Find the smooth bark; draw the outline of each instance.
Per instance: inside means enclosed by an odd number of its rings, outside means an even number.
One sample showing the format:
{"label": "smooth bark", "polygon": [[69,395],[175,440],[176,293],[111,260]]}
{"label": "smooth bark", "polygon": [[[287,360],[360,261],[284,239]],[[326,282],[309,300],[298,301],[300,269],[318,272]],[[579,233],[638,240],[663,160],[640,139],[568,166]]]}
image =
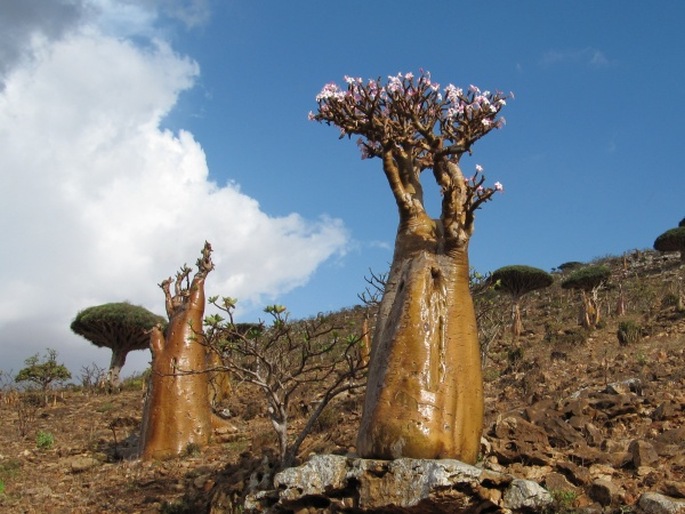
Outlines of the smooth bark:
{"label": "smooth bark", "polygon": [[119,390],[121,384],[120,379],[121,370],[125,364],[127,355],[130,349],[128,348],[120,348],[112,347],[112,355],[107,377],[108,386],[110,390],[117,391]]}
{"label": "smooth bark", "polygon": [[206,276],[213,267],[210,256],[211,248],[206,243],[202,259],[198,259],[198,270],[188,288],[183,286],[183,280],[187,279],[190,269],[186,268],[177,276],[175,296],[170,293],[171,278],[160,285],[165,292],[169,324],[165,333],[158,327],[153,328],[151,335],[152,363],[151,382],[145,407],[141,440],[141,455],[143,459],[161,459],[176,456],[186,451],[189,445],[206,446],[209,442],[212,430],[207,367],[208,358],[207,347],[200,342],[205,303],[204,284]]}
{"label": "smooth bark", "polygon": [[384,167],[398,204],[400,219],[393,261],[382,300],[371,348],[369,379],[357,445],[358,452],[362,457],[392,459],[404,457],[419,458],[455,458],[472,464],[477,459],[483,420],[483,391],[476,319],[469,287],[468,241],[472,230],[472,213],[464,211],[464,180],[456,163],[436,167],[436,176],[443,172],[443,211],[440,220],[430,219],[423,209],[420,185],[409,177],[402,179],[402,160],[385,159]]}

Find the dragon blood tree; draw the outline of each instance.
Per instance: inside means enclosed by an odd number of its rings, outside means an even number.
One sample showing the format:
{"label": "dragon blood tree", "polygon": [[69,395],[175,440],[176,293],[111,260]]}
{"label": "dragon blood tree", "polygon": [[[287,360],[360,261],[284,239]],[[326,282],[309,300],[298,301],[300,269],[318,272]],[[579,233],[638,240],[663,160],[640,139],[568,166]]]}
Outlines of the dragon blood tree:
{"label": "dragon blood tree", "polygon": [[[500,92],[483,91],[472,85],[467,91],[449,84],[443,89],[431,80],[430,74],[422,71],[418,78],[410,73],[389,77],[387,83],[345,77],[346,90],[332,83],[325,85],[316,98],[318,109],[309,119],[340,127],[340,137],[357,135],[362,158],[379,158],[399,210],[399,222],[392,265],[388,274],[372,341],[369,377],[357,448],[362,457],[385,458],[457,458],[466,462],[475,462],[478,453],[483,420],[483,390],[475,314],[469,288],[468,244],[474,228],[474,212],[503,187],[498,183],[486,188],[480,165],[472,176],[465,176],[460,167],[460,159],[477,140],[505,123],[498,115],[507,98]],[[432,219],[426,211],[420,177],[425,170],[431,170],[442,194],[442,205],[439,219]]]}
{"label": "dragon blood tree", "polygon": [[495,289],[506,292],[511,296],[512,304],[512,333],[514,337],[520,336],[523,331],[523,326],[520,306],[522,298],[532,291],[548,287],[553,283],[553,277],[548,273],[541,269],[529,266],[521,265],[510,265],[498,269],[491,274],[490,281],[495,285]]}
{"label": "dragon blood tree", "polygon": [[143,459],[161,459],[179,455],[191,444],[206,447],[212,432],[212,424],[207,367],[208,361],[208,348],[202,341],[202,331],[205,302],[204,284],[206,276],[214,267],[211,258],[211,245],[205,242],[201,257],[197,261],[197,271],[191,282],[189,276],[192,270],[185,266],[177,273],[173,295],[171,291],[172,278],[164,280],[160,285],[165,295],[166,310],[169,318],[169,323],[164,333],[160,325],[153,328],[150,337],[150,344],[152,352],[152,373],[144,410],[140,446],[140,452]]}

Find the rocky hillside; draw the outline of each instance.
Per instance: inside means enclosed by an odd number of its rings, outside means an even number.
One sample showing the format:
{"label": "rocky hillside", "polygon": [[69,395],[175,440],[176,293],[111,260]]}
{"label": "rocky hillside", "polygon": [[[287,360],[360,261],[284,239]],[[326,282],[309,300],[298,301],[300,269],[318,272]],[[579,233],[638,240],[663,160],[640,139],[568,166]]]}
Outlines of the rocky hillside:
{"label": "rocky hillside", "polygon": [[[516,339],[506,327],[510,310],[508,299],[489,290],[477,296],[487,354],[484,374],[486,389],[486,419],[481,467],[537,482],[551,492],[555,502],[546,512],[571,513],[685,512],[685,342],[685,314],[678,309],[679,286],[685,273],[677,259],[647,251],[599,260],[613,271],[609,286],[600,292],[601,322],[593,331],[578,325],[579,295],[559,287],[565,272],[556,272],[553,286],[528,295],[522,304],[524,333]],[[144,464],[133,457],[142,411],[142,380],[131,380],[122,394],[112,395],[75,388],[58,392],[46,407],[30,395],[13,393],[9,383],[4,384],[0,406],[0,511],[20,513],[134,513],[231,512],[230,504],[238,501],[247,486],[256,484],[267,471],[276,440],[265,414],[260,394],[239,383],[225,405],[235,429],[217,434],[211,447],[201,451],[191,448],[182,458]],[[328,407],[299,454],[304,461],[310,454],[352,454],[361,408],[361,395],[350,395]],[[316,391],[313,387],[304,394],[291,414],[295,430],[303,422],[304,414]],[[348,323],[361,325],[365,309],[357,308],[334,313]],[[618,325],[629,321],[634,336],[629,343],[619,344]],[[647,493],[657,493],[652,506],[640,499]]]}

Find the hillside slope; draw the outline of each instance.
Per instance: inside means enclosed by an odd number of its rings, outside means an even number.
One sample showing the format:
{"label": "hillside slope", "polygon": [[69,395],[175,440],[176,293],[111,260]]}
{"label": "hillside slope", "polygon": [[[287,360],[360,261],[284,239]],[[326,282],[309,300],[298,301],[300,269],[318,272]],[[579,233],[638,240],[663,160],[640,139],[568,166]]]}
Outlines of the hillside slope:
{"label": "hillside slope", "polygon": [[[479,308],[489,312],[482,320],[489,344],[485,369],[486,409],[482,466],[540,482],[557,497],[556,512],[632,512],[641,493],[652,491],[685,499],[685,314],[677,309],[677,293],[684,273],[676,257],[664,257],[649,251],[598,260],[612,269],[611,285],[599,294],[603,322],[592,332],[581,328],[577,320],[579,300],[575,293],[560,288],[563,273],[557,272],[552,287],[530,294],[523,303],[524,333],[515,341],[506,327],[509,310],[507,299],[489,291],[478,297]],[[142,411],[143,393],[140,380],[130,382],[122,393],[113,395],[75,390],[60,391],[46,408],[4,386],[0,411],[0,509],[13,513],[103,513],[204,512],[212,494],[221,489],[226,497],[239,497],[253,470],[259,469],[277,441],[264,414],[261,395],[247,386],[238,384],[226,405],[236,430],[217,435],[211,448],[163,462],[143,463],[133,458]],[[361,395],[345,396],[327,409],[299,454],[304,458],[312,452],[352,453],[362,405]],[[617,339],[618,324],[628,319],[639,327],[640,340],[622,346]],[[291,414],[296,428],[316,392],[313,388],[304,394]],[[360,327],[365,309],[359,308],[333,313]],[[626,314],[616,315],[616,307],[622,291]],[[55,438],[52,444],[45,443],[48,434]]]}

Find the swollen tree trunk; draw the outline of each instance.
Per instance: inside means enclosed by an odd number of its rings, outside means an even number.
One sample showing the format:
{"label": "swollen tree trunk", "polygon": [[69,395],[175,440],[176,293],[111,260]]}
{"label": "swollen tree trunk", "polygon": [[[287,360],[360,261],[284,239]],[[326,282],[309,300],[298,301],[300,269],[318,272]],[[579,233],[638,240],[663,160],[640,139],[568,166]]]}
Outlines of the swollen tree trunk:
{"label": "swollen tree trunk", "polygon": [[205,277],[213,267],[210,256],[211,247],[206,243],[202,259],[198,259],[198,270],[189,287],[182,287],[191,270],[187,268],[177,275],[175,296],[170,293],[171,278],[160,285],[165,292],[169,324],[165,334],[158,326],[153,329],[151,335],[152,363],[151,381],[144,412],[141,440],[141,455],[143,459],[161,459],[180,455],[191,443],[201,447],[208,445],[212,429],[207,367],[207,347],[200,342],[205,302],[204,287]]}
{"label": "swollen tree trunk", "polygon": [[393,261],[381,303],[371,348],[369,375],[363,414],[356,448],[362,457],[392,459],[404,457],[419,458],[455,458],[473,464],[477,459],[483,420],[483,392],[480,357],[475,313],[469,287],[468,241],[472,230],[472,213],[464,211],[464,180],[456,163],[435,167],[436,176],[449,173],[450,177],[437,180],[443,189],[443,208],[440,220],[430,219],[423,209],[420,185],[412,180],[411,170],[401,170],[406,163],[384,159],[384,167],[399,206],[400,220]]}

